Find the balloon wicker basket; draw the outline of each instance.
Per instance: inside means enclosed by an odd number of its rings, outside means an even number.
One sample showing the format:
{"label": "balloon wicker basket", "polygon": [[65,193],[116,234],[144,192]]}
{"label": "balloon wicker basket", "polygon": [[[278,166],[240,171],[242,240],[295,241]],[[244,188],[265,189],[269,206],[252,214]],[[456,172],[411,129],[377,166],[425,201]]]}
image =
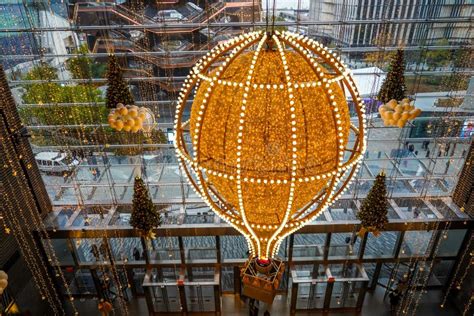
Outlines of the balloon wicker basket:
{"label": "balloon wicker basket", "polygon": [[258,258],[250,258],[247,262],[241,272],[243,287],[243,295],[270,304],[272,303],[278,289],[284,270],[284,265],[281,260],[275,258],[271,259],[268,267],[262,269],[261,265],[257,262]]}

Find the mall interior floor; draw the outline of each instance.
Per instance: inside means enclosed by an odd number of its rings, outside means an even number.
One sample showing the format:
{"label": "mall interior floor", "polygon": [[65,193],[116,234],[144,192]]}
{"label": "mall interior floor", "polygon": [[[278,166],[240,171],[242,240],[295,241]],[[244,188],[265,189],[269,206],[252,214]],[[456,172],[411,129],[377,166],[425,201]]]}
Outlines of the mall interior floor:
{"label": "mall interior floor", "polygon": [[[301,316],[318,315],[342,316],[353,315],[371,316],[408,315],[402,313],[398,314],[390,311],[390,305],[388,297],[383,301],[384,292],[384,288],[378,287],[374,292],[367,293],[361,313],[347,311],[345,312],[332,311],[327,313],[314,311],[299,311],[295,314]],[[443,310],[436,302],[442,301],[442,295],[441,291],[435,290],[429,290],[420,301],[416,310],[416,313],[410,312],[409,315],[420,316],[429,316],[433,315],[442,316],[447,316],[460,315],[460,313],[453,305],[448,303]],[[248,304],[240,299],[238,295],[228,294],[222,296],[222,316],[245,316],[249,315]],[[286,295],[280,295],[275,298],[274,304],[268,310],[271,316],[285,316],[290,315],[289,304]],[[80,315],[99,315],[97,308],[97,301],[89,300],[84,301],[78,300],[76,302]],[[139,298],[133,300],[128,306],[128,315],[148,315],[148,311],[146,306],[146,302],[144,298]],[[259,315],[263,315],[266,309],[263,303],[259,310]],[[191,315],[200,315],[199,313],[188,314]],[[157,313],[154,315],[167,315]],[[201,315],[213,315],[207,313]],[[120,313],[115,314],[120,316]]]}

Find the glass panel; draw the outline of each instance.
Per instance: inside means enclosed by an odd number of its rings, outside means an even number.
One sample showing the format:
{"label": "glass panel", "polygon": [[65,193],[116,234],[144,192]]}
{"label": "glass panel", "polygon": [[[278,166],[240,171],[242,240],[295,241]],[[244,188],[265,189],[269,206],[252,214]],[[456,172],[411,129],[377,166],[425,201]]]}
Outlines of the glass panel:
{"label": "glass panel", "polygon": [[192,214],[188,214],[189,208],[187,208],[187,213],[185,214],[184,221],[185,224],[199,224],[214,223],[215,219],[215,214],[206,207],[207,208],[201,208],[201,211],[196,211],[195,209]]}
{"label": "glass panel", "polygon": [[362,265],[369,279],[369,285],[371,285],[374,281],[373,279],[377,264],[375,263],[363,263]]}
{"label": "glass panel", "polygon": [[332,293],[331,295],[330,308],[355,308],[360,289],[363,286],[364,282],[350,281],[345,281],[339,282],[335,281],[333,287]]}
{"label": "glass panel", "polygon": [[186,255],[186,260],[207,260],[216,261],[217,259],[216,240],[214,236],[195,236],[191,237],[183,237],[184,246]]}
{"label": "glass panel", "polygon": [[166,261],[180,262],[181,256],[179,246],[179,242],[178,237],[168,237],[158,236],[154,239],[147,241],[147,245],[150,261],[155,263],[160,262],[168,262]]}
{"label": "glass panel", "polygon": [[426,232],[428,231],[406,231],[405,234],[400,254],[400,257],[421,256],[427,255],[429,243],[433,233],[432,231]]}
{"label": "glass panel", "polygon": [[175,285],[162,285],[158,286],[148,287],[147,290],[151,292],[151,296],[153,301],[154,312],[160,313],[161,312],[181,312],[181,304],[180,304],[178,287]]}
{"label": "glass panel", "polygon": [[357,208],[354,203],[353,200],[337,200],[328,210],[333,220],[335,221],[356,220],[356,212]]}
{"label": "glass panel", "polygon": [[211,285],[185,285],[186,304],[189,312],[207,312],[215,310],[214,287]]}
{"label": "glass panel", "polygon": [[72,252],[73,251],[70,246],[67,239],[50,239],[46,240],[42,239],[43,247],[48,255],[48,257],[52,257],[53,251],[56,256],[60,264],[64,264],[75,265],[73,257]]}
{"label": "glass panel", "polygon": [[394,166],[390,159],[378,159],[376,160],[366,160],[365,163],[373,175],[377,175],[379,173],[383,170],[388,174],[392,174],[401,175]]}
{"label": "glass panel", "polygon": [[397,198],[399,199],[394,199],[399,208],[403,213],[406,218],[413,219],[436,219],[437,217],[421,199],[403,199]]}
{"label": "glass panel", "polygon": [[299,265],[295,265],[292,269],[296,274],[298,278],[298,280],[302,280],[307,279],[307,280],[320,279],[325,279],[327,278],[325,265],[321,264],[307,264],[303,265],[297,264]]}
{"label": "glass panel", "polygon": [[293,256],[294,258],[303,257],[315,257],[322,258],[324,254],[324,249],[326,234],[294,234]]}
{"label": "glass panel", "polygon": [[215,268],[213,267],[191,267],[191,269],[187,269],[186,272],[185,276],[187,281],[200,282],[214,282],[215,278]]}
{"label": "glass panel", "polygon": [[63,269],[63,272],[67,280],[72,294],[77,295],[87,295],[96,294],[96,290],[94,282],[90,270],[86,269],[80,269],[71,271],[68,269]]}
{"label": "glass panel", "polygon": [[158,268],[152,269],[151,280],[154,282],[175,282],[179,279],[180,275],[180,273],[179,268],[171,267],[164,267],[162,268]]}
{"label": "glass panel", "polygon": [[376,237],[371,233],[368,234],[364,254],[364,258],[389,258],[393,257],[397,240],[400,232],[382,231],[378,237]]}
{"label": "glass panel", "polygon": [[466,233],[466,229],[457,229],[455,230],[450,230],[442,234],[436,255],[437,256],[457,256],[458,252]]}
{"label": "glass panel", "polygon": [[107,253],[105,245],[102,238],[85,238],[83,239],[74,239],[73,243],[76,248],[78,259],[80,263],[88,263],[100,261],[108,261],[109,257]]}
{"label": "glass panel", "polygon": [[360,239],[356,233],[333,233],[331,239],[329,253],[329,258],[337,258],[335,257],[344,258],[356,258],[359,252],[360,243]]}
{"label": "glass panel", "polygon": [[60,211],[55,211],[48,214],[48,216],[45,221],[45,225],[48,227],[59,228],[66,227],[69,223],[70,218],[71,218],[76,210],[76,208],[68,207],[64,207],[59,210]]}
{"label": "glass panel", "polygon": [[438,199],[433,199],[435,200],[430,200],[430,201],[435,208],[436,208],[436,210],[442,214],[444,218],[449,219],[457,219],[458,217],[455,212],[448,207],[443,201]]}
{"label": "glass panel", "polygon": [[132,285],[135,289],[136,293],[139,295],[144,295],[144,289],[142,285],[144,280],[146,270],[143,268],[136,268],[132,269]]}
{"label": "glass panel", "polygon": [[123,261],[140,262],[145,263],[145,256],[143,248],[141,242],[140,238],[136,237],[132,237],[128,238],[123,237],[121,238],[109,238],[109,244],[113,253],[115,260]]}
{"label": "glass panel", "polygon": [[296,309],[322,309],[324,306],[324,301],[326,290],[327,285],[326,281],[321,283],[300,283],[298,287],[298,295],[296,303]]}
{"label": "glass panel", "polygon": [[242,235],[238,235],[234,236],[231,235],[227,236],[220,236],[221,250],[221,255],[223,260],[228,259],[247,259],[249,256],[248,246],[245,239]]}
{"label": "glass panel", "polygon": [[221,270],[221,287],[223,292],[234,292],[234,267],[232,266],[223,266]]}
{"label": "glass panel", "polygon": [[71,226],[79,227],[96,226],[102,226],[106,225],[107,221],[107,214],[111,211],[109,207],[99,206],[86,206],[81,210],[77,216]]}
{"label": "glass panel", "polygon": [[[424,176],[427,172],[425,167],[421,162],[421,160],[412,158],[402,158],[398,166],[400,170],[404,176]],[[417,152],[411,156],[413,157],[417,157],[418,152]]]}
{"label": "glass panel", "polygon": [[429,284],[432,285],[445,285],[448,280],[450,273],[454,266],[455,262],[454,260],[442,260],[440,261],[436,261],[432,269],[432,274],[430,278]]}
{"label": "glass panel", "polygon": [[[279,248],[277,256],[282,259],[287,259],[288,257],[288,250],[289,246],[288,244],[289,240],[288,236],[284,238],[284,239],[281,243]],[[283,283],[282,281],[281,285]]]}

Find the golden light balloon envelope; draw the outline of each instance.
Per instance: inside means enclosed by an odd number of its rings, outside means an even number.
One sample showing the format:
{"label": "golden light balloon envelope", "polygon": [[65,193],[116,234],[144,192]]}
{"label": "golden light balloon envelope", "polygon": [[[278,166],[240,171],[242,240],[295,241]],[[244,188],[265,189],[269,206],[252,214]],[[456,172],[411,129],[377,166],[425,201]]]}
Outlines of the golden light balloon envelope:
{"label": "golden light balloon envelope", "polygon": [[[182,167],[191,183],[213,210],[241,232],[247,239],[252,254],[262,258],[274,256],[282,239],[315,217],[339,196],[352,177],[365,149],[364,130],[364,110],[350,74],[339,60],[318,43],[296,34],[286,32],[272,34],[255,32],[238,37],[218,46],[198,63],[184,84],[177,107],[176,120],[176,148]],[[347,96],[352,100],[352,121]]]}

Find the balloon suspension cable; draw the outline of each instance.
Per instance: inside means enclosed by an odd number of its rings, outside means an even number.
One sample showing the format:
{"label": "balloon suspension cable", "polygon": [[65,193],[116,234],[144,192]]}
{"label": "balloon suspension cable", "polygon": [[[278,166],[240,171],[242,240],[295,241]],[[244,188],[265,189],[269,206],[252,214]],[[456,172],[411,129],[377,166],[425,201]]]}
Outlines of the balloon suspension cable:
{"label": "balloon suspension cable", "polygon": [[273,0],[272,15],[272,20],[271,35],[275,34],[274,33],[275,23],[275,16],[276,4],[276,0]]}

